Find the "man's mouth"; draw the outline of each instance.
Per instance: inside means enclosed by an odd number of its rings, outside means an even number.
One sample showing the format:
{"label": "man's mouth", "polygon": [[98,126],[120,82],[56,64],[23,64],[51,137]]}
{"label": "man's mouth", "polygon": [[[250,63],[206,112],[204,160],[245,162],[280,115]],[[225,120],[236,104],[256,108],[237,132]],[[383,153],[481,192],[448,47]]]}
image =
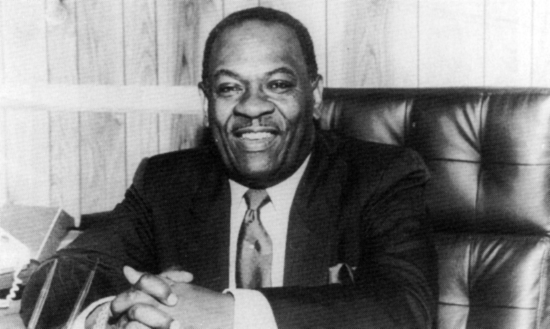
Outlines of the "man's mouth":
{"label": "man's mouth", "polygon": [[279,134],[278,130],[270,127],[264,127],[255,129],[245,128],[234,131],[233,136],[235,136],[239,146],[246,151],[251,152],[258,152],[263,151],[269,148],[272,144]]}
{"label": "man's mouth", "polygon": [[250,133],[246,133],[242,134],[240,138],[248,140],[259,140],[271,138],[275,135],[274,134],[270,132],[248,132]]}

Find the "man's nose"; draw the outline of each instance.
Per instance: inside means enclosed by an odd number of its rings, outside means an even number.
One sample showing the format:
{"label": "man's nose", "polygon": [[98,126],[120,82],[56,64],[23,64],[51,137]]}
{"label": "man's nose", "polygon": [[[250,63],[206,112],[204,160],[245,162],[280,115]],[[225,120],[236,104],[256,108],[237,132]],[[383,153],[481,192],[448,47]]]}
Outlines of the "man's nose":
{"label": "man's nose", "polygon": [[257,89],[253,89],[247,91],[241,98],[234,110],[237,114],[251,118],[255,118],[260,117],[264,115],[272,113],[274,110],[274,104],[270,102],[265,94],[261,90]]}

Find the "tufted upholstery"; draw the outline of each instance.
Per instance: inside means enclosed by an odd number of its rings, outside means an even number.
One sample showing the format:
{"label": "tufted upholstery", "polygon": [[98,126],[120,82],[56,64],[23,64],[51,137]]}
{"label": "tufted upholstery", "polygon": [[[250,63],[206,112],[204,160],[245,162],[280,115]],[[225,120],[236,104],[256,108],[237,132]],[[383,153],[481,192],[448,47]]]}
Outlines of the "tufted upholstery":
{"label": "tufted upholstery", "polygon": [[418,151],[423,157],[431,171],[432,178],[427,187],[427,203],[439,257],[439,328],[451,329],[468,328],[550,328],[550,289],[548,285],[550,261],[550,100],[550,89],[517,89],[444,88],[440,89],[326,89],[321,118],[321,128],[334,129],[361,139],[410,147]]}

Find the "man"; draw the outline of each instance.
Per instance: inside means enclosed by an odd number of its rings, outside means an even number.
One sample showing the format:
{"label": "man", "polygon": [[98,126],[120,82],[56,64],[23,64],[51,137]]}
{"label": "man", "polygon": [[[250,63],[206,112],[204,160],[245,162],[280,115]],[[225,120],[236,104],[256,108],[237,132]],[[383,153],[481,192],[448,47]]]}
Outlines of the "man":
{"label": "man", "polygon": [[[208,102],[207,117],[214,142],[200,148],[161,155],[143,161],[122,203],[108,214],[108,224],[87,231],[67,249],[59,252],[56,274],[41,323],[46,328],[62,324],[71,310],[65,303],[72,303],[96,260],[100,263],[87,303],[100,300],[88,308],[80,318],[90,327],[108,318],[112,326],[129,328],[234,327],[422,328],[432,326],[435,314],[434,298],[436,263],[422,223],[424,218],[423,189],[427,179],[426,169],[417,155],[406,149],[342,138],[316,130],[313,118],[318,117],[322,99],[322,79],[318,74],[311,39],[306,29],[292,17],[279,11],[258,7],[230,15],[214,28],[206,43],[200,89]],[[25,290],[21,315],[27,321],[51,262],[45,262]]]}

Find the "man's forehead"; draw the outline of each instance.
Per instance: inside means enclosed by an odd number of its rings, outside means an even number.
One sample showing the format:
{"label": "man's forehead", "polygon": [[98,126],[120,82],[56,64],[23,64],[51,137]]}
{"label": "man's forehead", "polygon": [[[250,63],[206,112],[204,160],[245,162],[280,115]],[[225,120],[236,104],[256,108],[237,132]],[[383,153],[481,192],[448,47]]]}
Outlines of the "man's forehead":
{"label": "man's forehead", "polygon": [[234,60],[238,58],[244,59],[258,57],[266,59],[277,57],[294,58],[292,61],[305,66],[305,60],[297,37],[295,33],[291,28],[279,23],[265,22],[257,20],[249,20],[234,26],[230,27],[223,31],[214,43],[212,50],[212,55],[210,59],[211,69],[229,59]]}

